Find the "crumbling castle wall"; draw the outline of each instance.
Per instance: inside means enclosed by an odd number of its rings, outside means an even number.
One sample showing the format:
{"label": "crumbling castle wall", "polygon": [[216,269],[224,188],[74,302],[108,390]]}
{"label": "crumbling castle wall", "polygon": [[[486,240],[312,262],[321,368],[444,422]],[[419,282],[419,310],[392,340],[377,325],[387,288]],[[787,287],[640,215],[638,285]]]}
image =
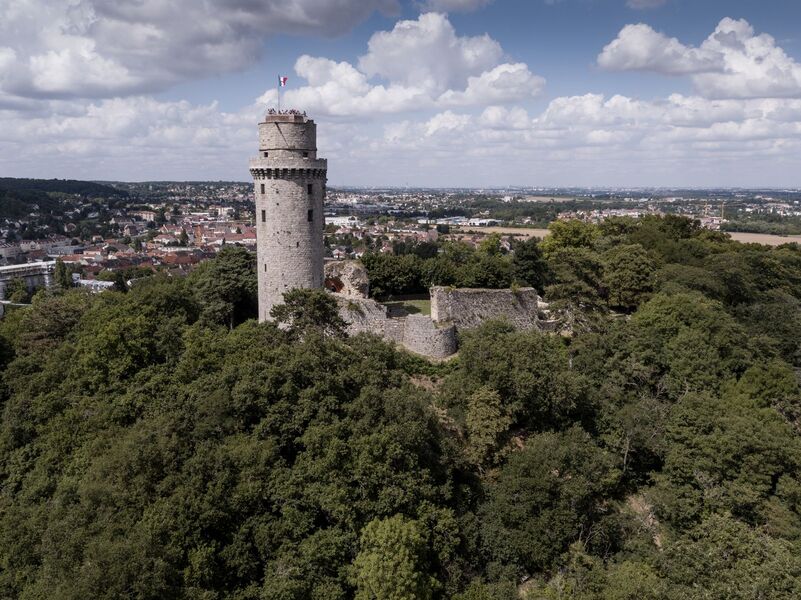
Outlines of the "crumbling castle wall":
{"label": "crumbling castle wall", "polygon": [[361,298],[367,298],[369,293],[369,277],[365,268],[360,262],[352,260],[343,260],[325,262],[324,269],[325,288],[331,291],[346,296],[355,296]]}
{"label": "crumbling castle wall", "polygon": [[340,316],[348,323],[347,332],[350,336],[362,333],[371,333],[398,344],[415,353],[431,358],[440,359],[445,358],[455,353],[457,349],[456,329],[450,324],[441,325],[435,324],[427,315],[410,315],[402,317],[389,317],[385,306],[371,299],[347,296],[336,293]]}
{"label": "crumbling castle wall", "polygon": [[371,299],[339,292],[334,294],[339,305],[340,316],[348,322],[348,334],[371,333],[398,344],[413,352],[430,358],[441,359],[455,354],[458,349],[457,331],[474,328],[489,320],[501,319],[522,330],[536,329],[551,330],[554,322],[541,319],[541,314],[547,311],[547,306],[533,288],[509,289],[498,290],[434,287],[431,291],[431,315],[414,314],[398,317],[390,317],[387,307]]}
{"label": "crumbling castle wall", "polygon": [[433,321],[453,324],[458,330],[474,328],[487,320],[498,319],[506,320],[516,328],[526,330],[540,327],[540,312],[546,306],[534,288],[504,289],[487,289],[453,288],[439,286],[431,288],[431,317]]}
{"label": "crumbling castle wall", "polygon": [[440,325],[434,322],[428,315],[412,314],[405,317],[405,326],[402,345],[413,352],[433,358],[442,359],[455,354],[457,350],[457,341],[456,328],[452,325]]}
{"label": "crumbling castle wall", "polygon": [[362,333],[371,333],[384,337],[386,322],[388,318],[386,307],[372,299],[366,298],[353,297],[335,293],[334,295],[338,304],[340,317],[348,323],[347,332],[350,336]]}

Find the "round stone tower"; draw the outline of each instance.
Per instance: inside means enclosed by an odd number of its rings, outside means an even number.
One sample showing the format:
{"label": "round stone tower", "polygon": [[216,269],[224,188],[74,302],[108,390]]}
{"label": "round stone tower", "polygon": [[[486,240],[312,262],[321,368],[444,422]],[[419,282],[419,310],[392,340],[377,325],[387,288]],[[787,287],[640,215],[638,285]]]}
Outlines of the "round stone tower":
{"label": "round stone tower", "polygon": [[259,156],[250,160],[250,171],[254,179],[256,212],[259,321],[269,320],[272,307],[283,302],[283,293],[295,288],[319,288],[323,287],[324,227],[323,205],[326,185],[327,161],[316,157],[316,126],[313,120],[293,111],[289,113],[275,113],[271,112],[259,126]]}

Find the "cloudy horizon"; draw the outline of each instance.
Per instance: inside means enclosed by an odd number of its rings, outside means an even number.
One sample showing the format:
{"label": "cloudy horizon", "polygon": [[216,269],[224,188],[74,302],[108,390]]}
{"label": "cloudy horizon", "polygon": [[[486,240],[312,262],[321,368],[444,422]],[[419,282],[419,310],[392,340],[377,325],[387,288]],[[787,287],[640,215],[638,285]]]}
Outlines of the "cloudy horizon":
{"label": "cloudy horizon", "polygon": [[402,2],[394,0],[138,0],[70,0],[57,7],[46,0],[0,0],[0,176],[113,180],[248,180],[247,159],[256,152],[256,125],[268,106],[277,105],[277,75],[289,76],[281,104],[306,111],[318,124],[319,155],[328,158],[331,185],[437,187],[801,187],[801,40],[794,39],[801,9],[778,2],[711,1],[700,8],[687,0],[437,0]]}

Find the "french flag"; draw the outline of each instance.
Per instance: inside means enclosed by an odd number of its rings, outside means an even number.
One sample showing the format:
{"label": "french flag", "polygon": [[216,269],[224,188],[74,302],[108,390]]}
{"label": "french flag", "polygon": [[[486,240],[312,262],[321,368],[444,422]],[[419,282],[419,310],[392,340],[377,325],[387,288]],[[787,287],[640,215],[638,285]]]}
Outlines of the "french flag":
{"label": "french flag", "polygon": [[286,76],[280,76],[278,77],[279,87],[285,87],[287,83],[288,79]]}

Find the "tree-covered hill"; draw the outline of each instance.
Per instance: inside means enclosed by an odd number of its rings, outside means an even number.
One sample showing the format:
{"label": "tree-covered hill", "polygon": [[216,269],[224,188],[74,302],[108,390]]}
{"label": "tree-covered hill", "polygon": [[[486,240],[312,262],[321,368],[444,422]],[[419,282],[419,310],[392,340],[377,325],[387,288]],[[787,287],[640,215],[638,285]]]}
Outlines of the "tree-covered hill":
{"label": "tree-covered hill", "polygon": [[70,196],[93,199],[122,198],[129,196],[126,191],[117,189],[111,186],[87,181],[65,180],[51,179],[53,180],[10,178],[0,178],[0,218],[15,219],[24,217],[33,212],[46,213],[59,213],[64,209],[59,202],[59,197]]}
{"label": "tree-covered hill", "polygon": [[88,181],[53,179],[0,178],[0,190],[19,192],[51,192],[82,196],[91,198],[115,196],[120,197],[128,196],[127,192],[106,184],[102,184]]}
{"label": "tree-covered hill", "polygon": [[52,198],[48,194],[39,191],[17,190],[10,190],[0,189],[0,218],[11,219],[15,219],[25,217],[31,213],[40,210],[48,213],[60,207],[58,201]]}
{"label": "tree-covered hill", "polygon": [[279,313],[283,326],[255,323],[255,275],[251,254],[232,247],[185,279],[149,278],[128,291],[91,296],[75,290],[39,293],[30,309],[11,311],[0,324],[0,402],[0,598],[43,599],[440,599],[717,600],[786,599],[801,597],[801,395],[796,370],[801,364],[801,248],[744,246],[678,218],[611,221],[601,225],[554,224],[552,237],[491,260],[508,261],[513,278],[539,284],[570,330],[563,335],[518,331],[495,321],[464,335],[457,359],[434,366],[368,336],[344,337],[330,298],[321,292],[294,292]]}

